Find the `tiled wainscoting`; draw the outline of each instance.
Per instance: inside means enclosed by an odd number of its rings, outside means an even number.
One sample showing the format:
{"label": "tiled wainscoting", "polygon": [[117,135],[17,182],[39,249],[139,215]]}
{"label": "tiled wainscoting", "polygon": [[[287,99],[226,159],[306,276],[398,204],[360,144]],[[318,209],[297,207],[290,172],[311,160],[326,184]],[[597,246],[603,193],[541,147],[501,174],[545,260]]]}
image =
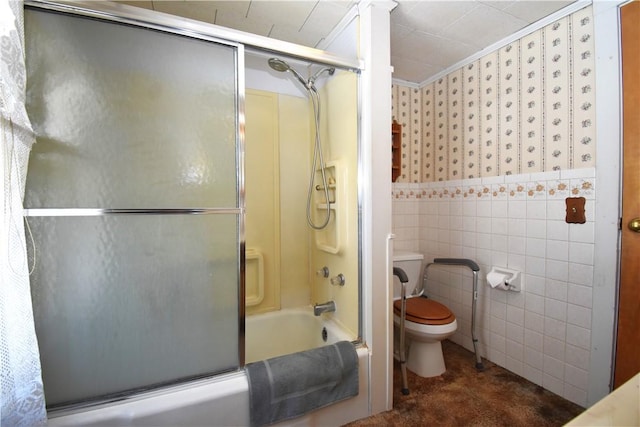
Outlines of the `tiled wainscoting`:
{"label": "tiled wainscoting", "polygon": [[[414,250],[423,253],[427,262],[437,257],[461,257],[474,259],[480,266],[477,327],[482,356],[575,403],[586,407],[591,334],[595,215],[595,169],[589,168],[571,170],[464,180],[408,184],[396,183],[393,187],[393,223],[396,250]],[[426,294],[450,307],[459,321],[458,331],[451,339],[472,351],[471,329],[472,276],[467,268],[448,267],[432,269]],[[492,265],[522,271],[524,291],[519,293],[491,289],[484,280]],[[567,224],[565,202],[567,197],[586,197],[586,222],[582,224]]]}

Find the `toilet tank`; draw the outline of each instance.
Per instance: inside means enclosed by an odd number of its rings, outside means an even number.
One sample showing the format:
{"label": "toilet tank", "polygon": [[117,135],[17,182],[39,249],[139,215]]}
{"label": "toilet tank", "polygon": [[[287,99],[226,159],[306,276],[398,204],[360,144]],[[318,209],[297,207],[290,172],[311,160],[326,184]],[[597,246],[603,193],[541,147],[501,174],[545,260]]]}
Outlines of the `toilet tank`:
{"label": "toilet tank", "polygon": [[[422,267],[424,257],[421,253],[402,251],[394,251],[393,266],[398,267],[404,270],[408,277],[409,281],[406,285],[407,296],[411,294],[421,279]],[[398,277],[394,275],[393,286],[393,296],[394,300],[400,298],[401,294],[401,285]]]}

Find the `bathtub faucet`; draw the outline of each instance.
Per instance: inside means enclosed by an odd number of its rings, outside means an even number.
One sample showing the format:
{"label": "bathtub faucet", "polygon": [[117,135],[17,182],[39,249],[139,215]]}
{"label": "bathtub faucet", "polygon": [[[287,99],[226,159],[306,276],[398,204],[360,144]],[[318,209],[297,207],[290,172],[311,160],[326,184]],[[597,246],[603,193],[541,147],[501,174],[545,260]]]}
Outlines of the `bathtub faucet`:
{"label": "bathtub faucet", "polygon": [[328,301],[328,302],[320,304],[315,304],[314,307],[314,316],[318,316],[323,313],[328,312],[335,312],[336,310],[336,306],[334,301]]}

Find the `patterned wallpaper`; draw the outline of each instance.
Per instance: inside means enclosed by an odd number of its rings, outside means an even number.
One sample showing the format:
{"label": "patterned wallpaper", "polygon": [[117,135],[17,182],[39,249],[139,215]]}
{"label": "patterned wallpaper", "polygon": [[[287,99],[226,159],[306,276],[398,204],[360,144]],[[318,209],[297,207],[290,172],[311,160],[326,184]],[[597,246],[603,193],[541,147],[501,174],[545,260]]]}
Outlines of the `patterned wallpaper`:
{"label": "patterned wallpaper", "polygon": [[595,167],[595,117],[593,16],[592,7],[588,6],[489,54],[421,88],[412,88],[396,85],[392,88],[393,119],[402,124],[402,172],[397,182],[428,182]]}

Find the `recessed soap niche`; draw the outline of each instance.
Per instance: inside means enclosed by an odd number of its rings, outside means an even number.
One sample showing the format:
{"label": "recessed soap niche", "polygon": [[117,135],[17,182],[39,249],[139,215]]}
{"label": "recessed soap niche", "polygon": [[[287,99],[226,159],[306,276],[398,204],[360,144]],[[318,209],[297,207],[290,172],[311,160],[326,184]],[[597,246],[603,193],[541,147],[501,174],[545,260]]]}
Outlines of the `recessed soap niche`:
{"label": "recessed soap niche", "polygon": [[[326,162],[325,171],[328,187],[330,219],[326,227],[320,230],[315,230],[315,242],[317,248],[328,253],[337,254],[340,252],[346,233],[346,214],[345,209],[347,205],[347,193],[346,189],[347,179],[347,171],[340,160]],[[323,223],[326,217],[327,205],[322,179],[321,171],[319,168],[316,172],[315,187],[313,188],[314,212],[312,212],[314,223],[319,224]]]}

